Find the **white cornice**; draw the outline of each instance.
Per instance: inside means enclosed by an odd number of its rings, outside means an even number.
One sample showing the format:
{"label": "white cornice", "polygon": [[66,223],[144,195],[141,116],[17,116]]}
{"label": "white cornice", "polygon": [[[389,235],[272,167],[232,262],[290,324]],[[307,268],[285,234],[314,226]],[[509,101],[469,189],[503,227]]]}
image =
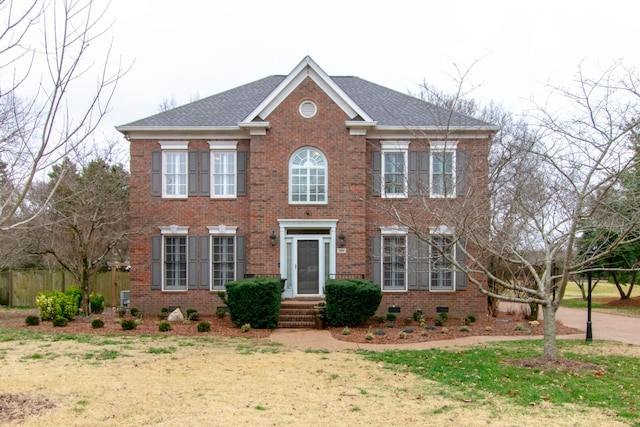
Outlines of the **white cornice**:
{"label": "white cornice", "polygon": [[376,127],[377,123],[376,121],[359,121],[347,120],[344,125],[349,129],[350,135],[367,135],[368,131]]}
{"label": "white cornice", "polygon": [[251,122],[242,122],[238,123],[239,128],[248,129],[250,135],[266,135],[266,131],[270,128],[270,123],[267,121],[261,121],[257,122],[253,121]]}

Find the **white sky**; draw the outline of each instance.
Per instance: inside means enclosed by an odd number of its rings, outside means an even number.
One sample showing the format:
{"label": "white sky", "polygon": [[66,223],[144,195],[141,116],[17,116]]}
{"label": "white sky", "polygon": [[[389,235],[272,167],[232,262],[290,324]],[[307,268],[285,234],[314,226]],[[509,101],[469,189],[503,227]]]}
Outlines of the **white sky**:
{"label": "white sky", "polygon": [[174,97],[179,104],[187,103],[193,96],[205,97],[274,74],[288,74],[306,55],[310,55],[329,75],[354,75],[401,92],[416,89],[416,84],[425,80],[445,91],[455,87],[447,74],[454,73],[453,63],[464,69],[480,58],[471,73],[470,82],[480,86],[471,96],[483,103],[493,100],[503,104],[516,113],[531,105],[529,99],[544,102],[544,83],[568,85],[581,62],[587,70],[603,69],[619,58],[628,66],[640,65],[640,2],[633,0],[583,1],[551,0],[528,1],[520,0],[365,1],[325,0],[321,2],[285,1],[112,0],[109,15],[117,20],[110,32],[114,40],[114,53],[120,55],[125,63],[135,61],[132,70],[122,79],[104,126],[106,132],[113,132],[113,127],[155,114],[162,99]]}

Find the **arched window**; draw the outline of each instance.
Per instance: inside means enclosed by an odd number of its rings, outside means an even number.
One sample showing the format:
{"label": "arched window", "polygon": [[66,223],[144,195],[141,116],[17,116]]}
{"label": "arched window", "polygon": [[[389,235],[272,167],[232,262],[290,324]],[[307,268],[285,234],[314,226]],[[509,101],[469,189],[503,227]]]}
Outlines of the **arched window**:
{"label": "arched window", "polygon": [[309,147],[305,147],[295,152],[290,159],[289,168],[289,202],[293,204],[327,204],[327,161],[325,156],[317,149]]}

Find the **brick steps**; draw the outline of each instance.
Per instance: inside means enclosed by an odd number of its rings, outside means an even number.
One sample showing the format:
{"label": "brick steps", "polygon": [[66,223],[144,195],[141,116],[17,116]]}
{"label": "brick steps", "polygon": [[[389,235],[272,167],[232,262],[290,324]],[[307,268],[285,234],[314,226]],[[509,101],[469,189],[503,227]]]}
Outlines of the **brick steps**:
{"label": "brick steps", "polygon": [[299,301],[294,300],[290,301],[282,301],[278,323],[278,328],[315,328],[316,324],[316,315],[314,307],[320,300],[310,301]]}

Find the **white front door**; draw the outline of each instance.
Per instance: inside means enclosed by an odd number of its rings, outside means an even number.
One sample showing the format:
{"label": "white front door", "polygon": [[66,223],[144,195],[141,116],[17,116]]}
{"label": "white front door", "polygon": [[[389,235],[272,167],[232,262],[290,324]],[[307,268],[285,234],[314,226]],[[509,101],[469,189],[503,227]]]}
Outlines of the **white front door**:
{"label": "white front door", "polygon": [[326,278],[335,272],[336,259],[335,255],[336,241],[336,220],[280,220],[280,265],[281,276],[287,279],[282,298],[287,298],[315,296],[323,297]]}

